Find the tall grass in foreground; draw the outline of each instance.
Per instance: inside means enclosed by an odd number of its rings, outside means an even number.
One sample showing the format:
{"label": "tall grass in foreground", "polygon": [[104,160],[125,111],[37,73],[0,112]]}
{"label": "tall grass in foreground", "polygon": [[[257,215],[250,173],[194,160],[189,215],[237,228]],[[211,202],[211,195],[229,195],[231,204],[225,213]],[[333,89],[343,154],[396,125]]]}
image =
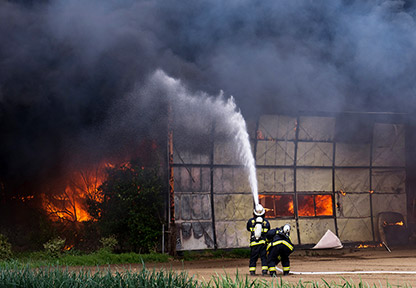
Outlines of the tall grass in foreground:
{"label": "tall grass in foreground", "polygon": [[[0,287],[23,287],[27,288],[50,287],[70,288],[121,287],[148,287],[155,288],[163,287],[198,288],[218,287],[231,288],[264,288],[268,287],[281,288],[316,288],[321,287],[330,288],[334,287],[341,288],[369,288],[382,287],[381,283],[377,286],[361,282],[357,284],[351,283],[344,279],[338,284],[333,282],[329,283],[324,280],[321,282],[304,282],[300,281],[296,284],[290,284],[282,278],[277,278],[272,281],[263,279],[250,279],[249,277],[237,275],[232,278],[228,275],[217,275],[213,277],[208,282],[198,281],[193,278],[188,276],[186,272],[178,273],[163,270],[159,271],[151,271],[145,268],[137,272],[126,270],[122,272],[107,270],[92,273],[90,270],[70,271],[66,268],[54,267],[35,269],[10,265],[9,267],[0,268]],[[386,287],[392,287],[392,285],[387,284]]]}
{"label": "tall grass in foreground", "polygon": [[93,273],[89,270],[81,270],[76,272],[61,268],[55,267],[36,269],[13,267],[0,268],[0,287],[15,287],[36,288],[40,287],[81,288],[107,287],[111,288],[120,287],[180,287],[189,288],[198,287],[196,281],[192,277],[188,277],[186,273],[175,273],[171,271],[150,271],[144,268],[137,273],[127,270],[123,272],[113,272],[108,269],[105,271],[100,271]]}

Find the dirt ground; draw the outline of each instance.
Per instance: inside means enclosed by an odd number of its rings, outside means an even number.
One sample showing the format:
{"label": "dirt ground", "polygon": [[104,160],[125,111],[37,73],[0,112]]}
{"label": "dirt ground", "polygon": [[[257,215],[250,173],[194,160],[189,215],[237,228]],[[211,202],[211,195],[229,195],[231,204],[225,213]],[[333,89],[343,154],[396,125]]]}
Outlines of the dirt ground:
{"label": "dirt ground", "polygon": [[[307,250],[295,251],[291,257],[291,271],[294,273],[306,273],[304,274],[293,274],[283,277],[283,281],[294,284],[302,280],[302,282],[309,281],[318,282],[324,285],[323,279],[328,282],[333,282],[340,284],[345,282],[342,278],[357,285],[361,280],[369,285],[376,284],[378,288],[389,284],[394,286],[399,285],[410,285],[416,288],[416,249],[402,249],[396,248],[390,253],[383,248],[369,248],[365,249],[345,248],[339,250]],[[202,260],[187,261],[175,260],[168,263],[158,264],[147,264],[146,267],[152,269],[171,269],[179,272],[184,271],[200,280],[209,281],[213,275],[217,274],[222,275],[226,273],[232,277],[237,273],[244,277],[248,274],[248,259],[206,259]],[[252,279],[258,279],[272,281],[271,277],[259,276],[248,276]],[[129,266],[132,270],[137,269],[141,269],[141,265]],[[257,273],[261,271],[260,263],[257,264]],[[306,274],[311,272],[316,272],[320,274]],[[329,272],[337,274],[324,274]],[[279,263],[278,268],[282,268]],[[280,273],[278,280],[280,282]]]}

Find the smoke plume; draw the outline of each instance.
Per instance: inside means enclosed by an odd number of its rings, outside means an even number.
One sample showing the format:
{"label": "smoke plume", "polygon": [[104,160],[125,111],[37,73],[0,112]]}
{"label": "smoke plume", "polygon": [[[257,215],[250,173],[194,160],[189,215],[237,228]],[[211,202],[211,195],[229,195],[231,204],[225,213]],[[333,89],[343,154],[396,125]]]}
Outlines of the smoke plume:
{"label": "smoke plume", "polygon": [[130,96],[133,90],[146,85],[146,79],[158,69],[181,81],[192,91],[203,91],[216,96],[222,89],[225,95],[233,95],[244,116],[302,110],[339,111],[346,110],[408,112],[416,108],[414,76],[416,72],[416,37],[415,6],[408,1],[392,0],[277,1],[263,0],[220,1],[216,0],[150,1],[143,0],[105,1],[58,0],[54,1],[0,1],[0,169],[0,187],[24,187],[60,173],[64,166],[95,161],[113,155],[127,155],[143,139],[165,137],[167,111],[164,95],[155,95],[148,100]]}

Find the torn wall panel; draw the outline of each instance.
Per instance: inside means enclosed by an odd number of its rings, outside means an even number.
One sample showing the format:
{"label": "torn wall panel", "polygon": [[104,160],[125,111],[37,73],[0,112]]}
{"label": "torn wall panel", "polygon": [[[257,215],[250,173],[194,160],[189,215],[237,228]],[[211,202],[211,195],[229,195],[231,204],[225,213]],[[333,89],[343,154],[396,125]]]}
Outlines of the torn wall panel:
{"label": "torn wall panel", "polygon": [[[191,199],[191,195],[187,194],[182,194],[180,203],[181,203],[180,209],[181,211],[181,219],[184,220],[191,220],[192,208]],[[179,206],[175,205],[176,210],[177,210]]]}
{"label": "torn wall panel", "polygon": [[175,209],[175,220],[177,220],[181,219],[181,205],[180,196],[177,194],[176,193],[174,197]]}
{"label": "torn wall panel", "polygon": [[177,227],[179,232],[178,239],[177,250],[189,250],[210,249],[214,248],[213,234],[211,222],[204,222],[194,221],[192,222],[186,222],[178,223]]}
{"label": "torn wall panel", "polygon": [[206,193],[200,193],[196,194],[188,193],[176,193],[175,198],[175,219],[180,220],[206,220],[211,219],[211,212],[210,195]]}

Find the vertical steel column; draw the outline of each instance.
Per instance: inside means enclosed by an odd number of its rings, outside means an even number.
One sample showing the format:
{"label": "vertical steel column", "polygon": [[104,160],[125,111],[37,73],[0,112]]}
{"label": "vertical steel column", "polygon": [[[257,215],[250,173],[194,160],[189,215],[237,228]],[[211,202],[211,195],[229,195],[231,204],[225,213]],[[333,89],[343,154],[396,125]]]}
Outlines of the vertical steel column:
{"label": "vertical steel column", "polygon": [[299,228],[298,210],[297,189],[296,183],[297,173],[297,156],[298,144],[299,128],[299,124],[300,118],[298,115],[296,118],[295,134],[294,161],[294,200],[293,198],[294,204],[294,209],[296,225],[297,230],[298,244],[301,245],[300,231]]}
{"label": "vertical steel column", "polygon": [[[257,170],[257,157],[256,159],[257,153],[258,136],[257,132],[258,133],[260,117],[260,115],[256,122],[256,125],[254,135],[254,148],[253,155],[255,162],[256,172]],[[254,198],[253,201],[253,208],[255,208],[254,205]],[[259,203],[260,201],[260,196],[259,198]],[[257,174],[256,177],[257,179]]]}
{"label": "vertical steel column", "polygon": [[174,180],[173,159],[173,133],[174,132],[170,131],[168,132],[169,146],[169,181],[170,211],[170,224],[173,225],[175,224],[175,210],[174,189]]}
{"label": "vertical steel column", "polygon": [[375,241],[375,231],[374,227],[373,210],[373,205],[372,196],[373,192],[372,181],[372,172],[373,162],[372,164],[373,158],[373,146],[374,124],[371,130],[370,143],[370,157],[369,176],[369,193],[370,209],[371,225],[372,231],[373,241]]}
{"label": "vertical steel column", "polygon": [[213,235],[214,249],[216,250],[218,246],[217,243],[216,233],[215,216],[215,211],[214,190],[214,179],[213,181],[214,175],[214,142],[215,128],[215,124],[213,123],[211,131],[211,141],[210,162],[210,185],[211,205],[211,211],[212,225]]}
{"label": "vertical steel column", "polygon": [[169,241],[169,252],[173,257],[176,253],[176,235],[175,214],[175,210],[174,187],[174,172],[173,163],[174,165],[173,156],[173,131],[171,126],[172,118],[172,113],[170,105],[168,108],[168,162],[169,196],[169,230],[170,234]]}
{"label": "vertical steel column", "polygon": [[339,237],[338,231],[336,211],[336,202],[335,197],[336,199],[335,182],[335,163],[336,147],[336,143],[334,138],[333,141],[333,152],[332,171],[332,197],[333,215],[334,219],[335,231],[336,235]]}

